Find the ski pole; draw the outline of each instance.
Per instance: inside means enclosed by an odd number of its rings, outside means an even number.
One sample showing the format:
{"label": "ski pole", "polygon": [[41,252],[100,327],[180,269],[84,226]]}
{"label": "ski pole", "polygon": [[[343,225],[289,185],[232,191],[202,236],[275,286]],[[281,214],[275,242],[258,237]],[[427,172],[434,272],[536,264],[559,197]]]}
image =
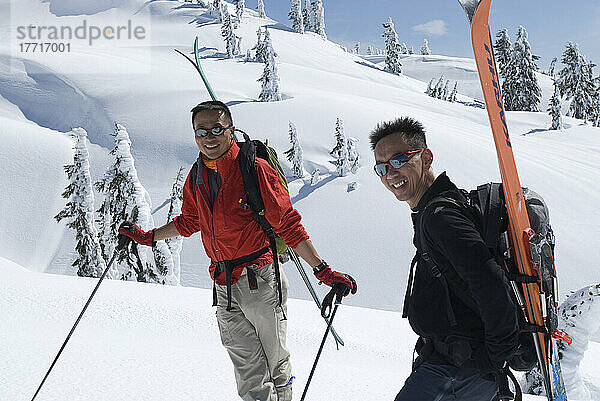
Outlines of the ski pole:
{"label": "ski pole", "polygon": [[[317,365],[329,332],[331,328],[335,315],[340,304],[346,288],[345,286],[334,286],[324,299],[322,304],[321,313],[324,318],[330,318],[316,357],[309,376],[300,401],[304,401],[306,395]],[[336,298],[333,312],[331,312],[331,306],[334,296]]]}
{"label": "ski pole", "polygon": [[32,399],[34,401],[41,389],[61,354],[73,333],[76,328],[103,280],[115,259],[119,251],[127,246],[131,240],[127,237],[123,235],[119,235],[118,240],[118,244],[116,248],[110,261],[104,271],[90,296],[72,328],[65,340],[51,365],[39,386]]}
{"label": "ski pole", "polygon": [[[291,259],[295,264],[309,292],[317,306],[320,310],[323,307],[314,288],[309,279],[304,267],[295,251],[289,247],[288,251]],[[331,326],[331,331],[337,344],[344,346],[344,343],[340,336],[338,335],[333,326]],[[324,317],[325,322],[329,325],[329,319],[326,317]]]}

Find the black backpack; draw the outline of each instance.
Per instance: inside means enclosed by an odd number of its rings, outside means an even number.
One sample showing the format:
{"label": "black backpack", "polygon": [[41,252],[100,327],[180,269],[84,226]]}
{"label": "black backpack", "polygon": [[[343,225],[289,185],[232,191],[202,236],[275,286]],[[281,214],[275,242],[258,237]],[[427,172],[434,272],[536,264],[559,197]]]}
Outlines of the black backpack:
{"label": "black backpack", "polygon": [[[527,276],[519,273],[510,246],[508,236],[508,216],[505,204],[502,183],[486,183],[469,192],[461,190],[466,202],[461,202],[453,198],[441,196],[436,197],[429,201],[423,210],[422,224],[424,217],[438,206],[449,206],[463,210],[475,225],[498,265],[502,267],[511,285],[511,295],[518,311],[520,333],[519,346],[516,354],[509,364],[512,369],[518,371],[529,371],[537,365],[537,356],[531,333],[545,332],[548,342],[551,334],[558,328],[558,319],[556,299],[556,276],[554,264],[554,253],[555,239],[550,225],[548,208],[540,195],[524,187],[523,193],[531,227],[535,233],[530,242],[532,248],[531,253],[537,272],[537,276]],[[451,293],[467,305],[474,306],[474,300],[462,291],[452,291],[453,288],[462,288],[455,275],[446,275],[433,259],[421,227],[421,242],[423,249],[421,256],[434,277],[440,279],[448,297]],[[546,325],[540,326],[528,323],[524,311],[524,295],[520,283],[541,282],[543,290],[542,301]],[[447,311],[450,322],[454,317],[449,297]]]}

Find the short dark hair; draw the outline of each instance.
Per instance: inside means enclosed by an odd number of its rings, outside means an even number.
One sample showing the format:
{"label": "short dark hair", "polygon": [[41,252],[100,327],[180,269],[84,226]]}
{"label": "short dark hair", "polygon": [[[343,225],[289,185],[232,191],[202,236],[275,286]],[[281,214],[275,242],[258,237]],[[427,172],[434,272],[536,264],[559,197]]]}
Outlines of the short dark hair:
{"label": "short dark hair", "polygon": [[427,147],[424,127],[420,122],[410,117],[401,117],[394,120],[380,123],[378,123],[376,127],[370,134],[369,138],[372,150],[374,150],[378,142],[383,138],[396,133],[401,134],[408,145],[415,150],[425,148]]}
{"label": "short dark hair", "polygon": [[193,126],[195,115],[203,111],[214,110],[221,111],[228,119],[230,124],[233,124],[231,113],[227,105],[220,101],[214,100],[206,101],[201,103],[197,105],[191,110],[192,116],[192,126]]}

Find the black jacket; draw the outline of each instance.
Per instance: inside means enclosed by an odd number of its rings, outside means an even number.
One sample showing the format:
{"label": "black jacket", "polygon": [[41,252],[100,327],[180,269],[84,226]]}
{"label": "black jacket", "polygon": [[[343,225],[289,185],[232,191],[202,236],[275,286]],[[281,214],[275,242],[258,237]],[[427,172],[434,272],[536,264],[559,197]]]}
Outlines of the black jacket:
{"label": "black jacket", "polygon": [[[407,301],[407,314],[412,328],[420,337],[433,340],[434,344],[451,344],[449,350],[438,347],[427,359],[433,362],[449,362],[462,365],[463,361],[451,361],[452,345],[464,350],[464,341],[468,344],[465,367],[474,367],[479,370],[485,370],[490,366],[498,366],[512,358],[517,347],[519,330],[516,309],[511,297],[508,281],[486,246],[471,217],[459,207],[445,206],[433,206],[434,210],[429,210],[422,223],[424,208],[430,200],[441,195],[452,198],[464,204],[464,196],[443,172],[426,192],[413,212],[412,217],[415,233],[413,241],[417,250],[417,261],[412,288]],[[430,255],[443,274],[436,278],[422,256],[424,249],[419,231],[422,226]],[[452,326],[447,312],[448,297],[457,323]],[[446,280],[449,288],[449,298],[445,292],[442,279]]]}

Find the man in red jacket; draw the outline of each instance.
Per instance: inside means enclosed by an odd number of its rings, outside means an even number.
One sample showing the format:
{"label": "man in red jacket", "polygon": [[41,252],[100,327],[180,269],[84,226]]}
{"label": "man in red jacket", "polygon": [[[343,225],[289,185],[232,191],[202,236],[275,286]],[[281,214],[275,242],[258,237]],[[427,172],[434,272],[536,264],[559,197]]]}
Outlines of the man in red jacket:
{"label": "man in red jacket", "polygon": [[[281,301],[268,239],[264,231],[254,219],[252,211],[244,207],[244,187],[237,158],[240,150],[234,139],[235,128],[228,107],[220,101],[208,101],[195,106],[191,111],[196,143],[200,151],[199,158],[193,166],[184,184],[182,212],[173,222],[147,232],[127,221],[118,231],[143,245],[151,246],[156,241],[180,235],[188,237],[200,230],[206,254],[211,258],[210,275],[215,281],[217,319],[222,342],[229,354],[234,366],[238,392],[243,401],[291,401],[293,379],[286,342],[287,322],[286,318],[288,282],[282,270],[280,280]],[[277,172],[264,159],[256,158],[256,167],[260,190],[265,207],[265,216],[277,234],[313,268],[315,276],[326,285],[346,286],[346,294],[356,292],[356,283],[351,276],[332,270],[318,254],[301,222],[301,216],[293,206]],[[222,266],[233,266],[229,295],[227,289],[226,272]]]}

